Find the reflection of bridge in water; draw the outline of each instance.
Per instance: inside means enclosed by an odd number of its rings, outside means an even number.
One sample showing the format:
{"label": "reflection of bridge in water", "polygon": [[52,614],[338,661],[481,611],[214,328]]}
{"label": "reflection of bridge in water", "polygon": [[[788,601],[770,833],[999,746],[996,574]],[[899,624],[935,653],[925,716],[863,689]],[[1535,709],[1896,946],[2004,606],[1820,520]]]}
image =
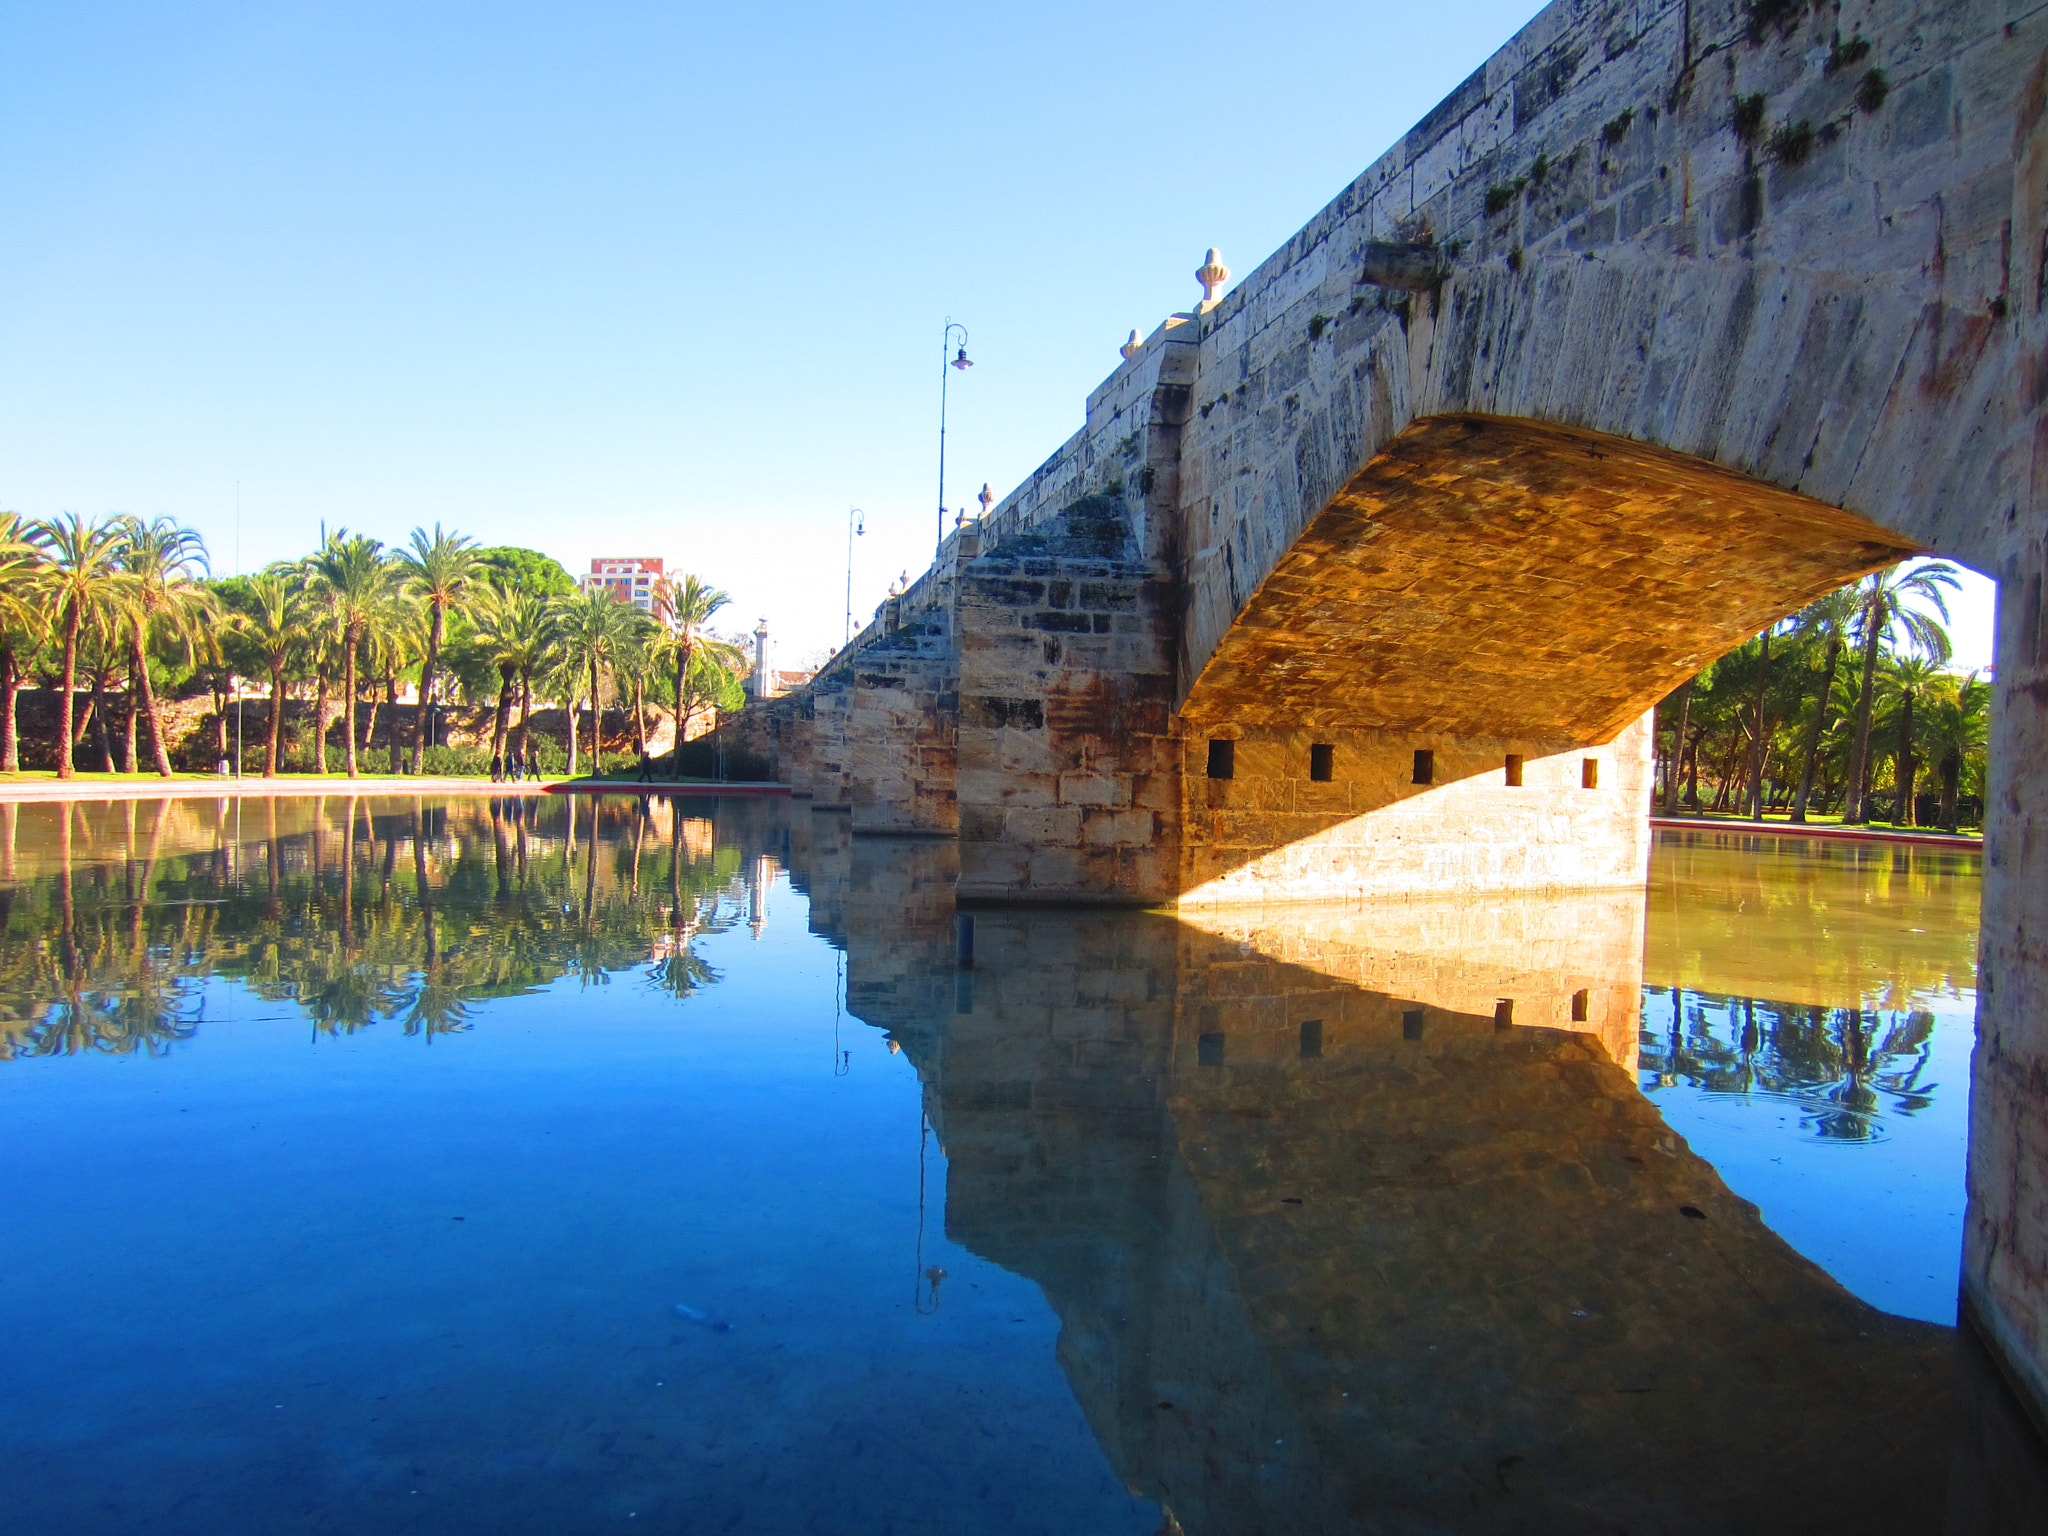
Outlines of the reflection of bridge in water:
{"label": "reflection of bridge in water", "polygon": [[[1193,922],[1135,912],[1033,910],[977,913],[973,970],[955,966],[951,847],[851,839],[842,819],[795,815],[792,874],[813,893],[815,925],[848,948],[851,1010],[901,1043],[925,1082],[925,1105],[949,1160],[947,1235],[1041,1285],[1061,1319],[1060,1359],[1117,1472],[1191,1532],[1940,1530],[1955,1450],[1954,1330],[1891,1317],[1859,1301],[1787,1245],[1666,1127],[1630,1076],[1640,1024],[1644,899],[1640,893],[1201,913]],[[1973,1507],[1953,1530],[2000,1529]],[[1988,1486],[1977,1462],[1958,1485]]]}

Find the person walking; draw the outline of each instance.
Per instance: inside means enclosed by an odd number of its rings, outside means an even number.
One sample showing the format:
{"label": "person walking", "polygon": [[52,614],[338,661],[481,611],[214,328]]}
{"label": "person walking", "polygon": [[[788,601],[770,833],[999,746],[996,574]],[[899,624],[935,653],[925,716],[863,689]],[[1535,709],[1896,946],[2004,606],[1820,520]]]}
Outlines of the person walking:
{"label": "person walking", "polygon": [[645,784],[652,782],[653,767],[653,760],[643,742],[639,749],[639,770],[637,782]]}
{"label": "person walking", "polygon": [[509,760],[509,781],[516,784],[522,781],[524,761],[522,753],[516,749],[511,754]]}
{"label": "person walking", "polygon": [[490,777],[492,782],[503,782],[505,778],[505,761],[502,756],[494,754],[490,760]]}

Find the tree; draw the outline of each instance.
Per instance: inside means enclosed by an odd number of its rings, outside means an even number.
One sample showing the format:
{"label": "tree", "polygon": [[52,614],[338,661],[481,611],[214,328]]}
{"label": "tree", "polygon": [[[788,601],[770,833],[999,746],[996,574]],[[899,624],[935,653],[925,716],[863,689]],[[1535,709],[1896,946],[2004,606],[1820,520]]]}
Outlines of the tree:
{"label": "tree", "polygon": [[161,516],[146,524],[133,516],[123,520],[125,535],[120,561],[129,578],[127,612],[130,666],[141,712],[148,720],[158,775],[172,777],[168,743],[149,668],[148,655],[152,636],[182,644],[190,655],[195,630],[218,612],[210,596],[196,581],[194,571],[204,569],[206,551],[198,533]]}
{"label": "tree", "polygon": [[1860,607],[1860,589],[1853,583],[1817,599],[1794,617],[1795,631],[1808,641],[1819,640],[1825,644],[1825,662],[1813,716],[1803,748],[1800,782],[1790,819],[1793,823],[1804,824],[1819,761],[1820,748],[1828,716],[1839,659],[1850,627]]}
{"label": "tree", "polygon": [[47,551],[52,605],[61,647],[61,675],[56,755],[59,779],[74,778],[73,747],[79,637],[89,622],[112,613],[124,604],[129,583],[120,565],[127,534],[127,520],[115,518],[94,522],[72,513],[31,524],[32,535]]}
{"label": "tree", "polygon": [[1679,801],[1681,770],[1696,677],[1686,679],[1674,696],[1678,701],[1672,751],[1668,759],[1667,776],[1664,788],[1664,815],[1669,816],[1675,814]]}
{"label": "tree", "polygon": [[1892,659],[1879,680],[1895,735],[1894,740],[1895,790],[1899,801],[1892,820],[1898,826],[1918,825],[1915,803],[1916,769],[1915,708],[1934,693],[1944,676],[1933,663],[1921,657],[1901,656]]}
{"label": "tree", "polygon": [[300,583],[275,569],[247,579],[248,610],[235,616],[236,625],[251,642],[267,667],[270,683],[270,715],[263,777],[277,777],[285,698],[285,675],[292,661],[308,643],[306,601]]}
{"label": "tree", "polygon": [[506,589],[527,592],[546,600],[573,595],[577,589],[575,581],[557,561],[537,551],[517,546],[499,546],[477,549],[473,554],[483,569],[483,577]]}
{"label": "tree", "polygon": [[559,670],[569,713],[569,772],[574,775],[576,758],[575,695],[587,674],[592,712],[591,751],[593,772],[597,768],[601,755],[602,677],[613,668],[649,621],[639,610],[600,589],[557,600],[553,606]]}
{"label": "tree", "polygon": [[1929,703],[1925,728],[1926,740],[1941,782],[1941,816],[1943,828],[1951,832],[1958,831],[1960,790],[1966,771],[1974,766],[1981,770],[1988,733],[1990,690],[1973,672],[1962,678],[1946,678]]}
{"label": "tree", "polygon": [[388,594],[392,578],[380,542],[365,535],[349,536],[344,528],[336,531],[308,561],[309,585],[331,613],[340,638],[344,685],[345,767],[349,778],[359,778],[357,735],[358,653],[365,633]]}
{"label": "tree", "polygon": [[[746,695],[741,680],[741,670],[746,666],[746,650],[741,644],[706,635],[692,652],[684,701],[684,723],[702,710],[709,709],[721,712],[735,711],[744,705]],[[677,747],[681,746],[685,728],[678,726]]]}
{"label": "tree", "polygon": [[12,513],[0,513],[0,771],[19,772],[17,695],[25,667],[25,655],[39,647],[47,631],[47,570],[43,549],[31,526]]}
{"label": "tree", "polygon": [[[1937,663],[1946,661],[1951,651],[1944,623],[1949,618],[1943,589],[1959,588],[1955,568],[1946,562],[1930,561],[1913,567],[1900,563],[1864,579],[1858,625],[1863,651],[1854,740],[1849,767],[1844,823],[1857,824],[1868,820],[1866,805],[1870,759],[1871,719],[1879,650],[1899,634]],[[1906,604],[1911,597],[1928,603],[1940,615],[1940,621]]]}
{"label": "tree", "polygon": [[[498,672],[500,684],[491,751],[493,758],[506,757],[515,682],[530,695],[530,678],[546,661],[554,642],[552,609],[548,601],[536,593],[488,583],[479,588],[472,602],[471,616],[476,644]],[[517,749],[525,754],[525,723],[523,717]]]}
{"label": "tree", "polygon": [[422,666],[412,757],[412,771],[416,775],[423,771],[429,715],[428,706],[437,676],[449,610],[465,601],[486,567],[469,538],[444,532],[437,522],[430,537],[422,527],[413,529],[409,550],[399,553],[397,562],[406,590],[426,607],[429,622]]}
{"label": "tree", "polygon": [[653,589],[655,611],[665,614],[665,635],[661,643],[675,670],[675,777],[681,776],[681,748],[687,714],[686,693],[692,655],[703,639],[703,631],[712,616],[731,601],[727,593],[711,586],[695,574],[684,575],[679,582],[665,576],[657,579]]}
{"label": "tree", "polygon": [[1763,811],[1766,743],[1767,735],[1766,697],[1770,673],[1770,640],[1774,626],[1768,626],[1758,634],[1759,652],[1754,691],[1751,745],[1748,768],[1748,796],[1747,815],[1752,819],[1760,819]]}

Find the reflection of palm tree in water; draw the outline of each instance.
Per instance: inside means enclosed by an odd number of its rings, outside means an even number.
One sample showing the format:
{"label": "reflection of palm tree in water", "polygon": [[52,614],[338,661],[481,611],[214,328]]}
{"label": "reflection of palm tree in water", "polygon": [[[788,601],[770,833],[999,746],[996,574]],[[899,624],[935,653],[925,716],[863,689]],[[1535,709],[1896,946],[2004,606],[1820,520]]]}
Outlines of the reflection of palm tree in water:
{"label": "reflection of palm tree in water", "polygon": [[1880,1140],[1885,1115],[1911,1115],[1930,1106],[1935,1085],[1923,1083],[1936,1016],[1921,1009],[1888,1010],[1787,1005],[1672,988],[1672,1018],[1668,1035],[1662,1041],[1645,1034],[1641,1067],[1668,1085],[1683,1079],[1710,1092],[1740,1094],[1755,1092],[1789,1099],[1801,1108],[1805,1123],[1824,1140]]}
{"label": "reflection of palm tree in water", "polygon": [[[0,890],[0,1056],[159,1048],[193,1032],[185,1015],[202,976],[222,975],[261,998],[297,1003],[318,1033],[349,1033],[385,1019],[424,1037],[470,1027],[480,1000],[532,991],[573,972],[591,984],[650,964],[649,983],[681,1000],[718,981],[718,974],[691,949],[695,937],[730,926],[719,900],[742,868],[741,850],[726,843],[693,857],[676,841],[667,880],[646,881],[639,860],[662,855],[642,818],[630,829],[614,817],[577,813],[577,844],[563,840],[562,861],[531,856],[530,839],[559,836],[570,813],[565,805],[460,806],[448,812],[357,802],[273,801],[265,818],[244,817],[266,846],[223,864],[210,845],[158,859],[125,861],[117,816],[108,863],[96,863],[77,806],[52,819],[54,845],[41,873]],[[359,882],[374,861],[382,878],[375,888]],[[159,805],[148,836],[163,828]]]}

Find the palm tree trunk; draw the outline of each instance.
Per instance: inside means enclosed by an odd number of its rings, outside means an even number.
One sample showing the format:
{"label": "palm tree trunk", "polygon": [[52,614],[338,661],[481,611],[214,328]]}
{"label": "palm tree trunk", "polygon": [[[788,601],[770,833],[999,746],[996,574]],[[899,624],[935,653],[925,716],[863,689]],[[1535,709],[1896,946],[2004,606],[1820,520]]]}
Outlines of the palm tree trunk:
{"label": "palm tree trunk", "polygon": [[172,772],[161,717],[143,649],[142,633],[139,627],[131,632],[131,659],[144,708],[147,714],[158,774],[164,778],[171,778]]}
{"label": "palm tree trunk", "polygon": [[11,773],[19,771],[17,699],[21,677],[13,644],[0,641],[0,770]]}
{"label": "palm tree trunk", "polygon": [[644,679],[636,675],[633,681],[636,753],[644,753],[647,745],[647,735],[644,704]]}
{"label": "palm tree trunk", "polygon": [[[391,773],[395,776],[402,772],[401,751],[398,726],[398,712],[396,667],[392,659],[387,658],[385,673],[386,703],[386,731]],[[416,720],[416,740],[419,727]]]}
{"label": "palm tree trunk", "polygon": [[533,764],[530,748],[530,720],[532,709],[531,669],[522,669],[520,673],[520,719],[517,731],[517,749],[531,770]]}
{"label": "palm tree trunk", "polygon": [[565,698],[565,714],[567,726],[567,775],[573,779],[577,774],[578,754],[578,743],[576,711],[577,702],[571,690]]}
{"label": "palm tree trunk", "polygon": [[1733,803],[1733,795],[1737,765],[1741,759],[1742,747],[1741,732],[1739,728],[1719,771],[1716,796],[1711,809],[1717,811],[1728,809]]}
{"label": "palm tree trunk", "polygon": [[1766,701],[1770,662],[1770,633],[1767,628],[1759,637],[1760,648],[1757,678],[1754,700],[1754,728],[1748,765],[1748,783],[1747,808],[1750,819],[1760,819],[1763,808],[1763,773],[1766,751]]}
{"label": "palm tree trunk", "polygon": [[324,777],[328,771],[327,742],[327,719],[326,712],[328,701],[329,677],[324,665],[318,674],[314,728],[314,773]]}
{"label": "palm tree trunk", "polygon": [[592,703],[592,725],[590,751],[592,774],[601,772],[602,734],[602,706],[599,688],[599,666],[594,657],[589,663]]}
{"label": "palm tree trunk", "polygon": [[1804,824],[1815,777],[1828,708],[1832,698],[1832,686],[1842,647],[1840,635],[1831,633],[1821,687],[1816,705],[1816,712],[1804,745],[1801,778],[1790,820],[1793,824]]}
{"label": "palm tree trunk", "polygon": [[429,716],[429,702],[436,679],[439,653],[443,639],[444,611],[442,603],[437,599],[430,604],[430,628],[420,681],[418,710],[415,723],[412,764],[412,773],[417,776],[423,773]]}
{"label": "palm tree trunk", "polygon": [[59,779],[71,779],[75,774],[72,753],[75,701],[77,639],[82,617],[74,598],[66,612],[61,667],[62,677],[59,704],[59,726],[56,755]]}
{"label": "palm tree trunk", "polygon": [[137,753],[138,719],[140,711],[139,688],[134,665],[131,659],[127,685],[124,691],[123,749],[121,772],[133,775],[137,770]]}
{"label": "palm tree trunk", "polygon": [[264,773],[265,778],[277,778],[281,731],[284,711],[284,664],[281,658],[273,661],[271,668],[271,686],[270,715]]}
{"label": "palm tree trunk", "polygon": [[1910,827],[1917,826],[1917,815],[1914,803],[1916,771],[1913,749],[1913,694],[1909,687],[1903,693],[1898,749],[1895,755],[1895,780],[1900,803],[1894,817],[1894,825]]}
{"label": "palm tree trunk", "polygon": [[[216,759],[229,759],[232,755],[230,742],[228,718],[232,700],[228,674],[224,669],[210,673],[209,687],[216,705],[215,715]],[[239,775],[242,765],[237,761],[234,771]]]}
{"label": "palm tree trunk", "polygon": [[353,779],[360,777],[357,752],[357,685],[359,632],[352,628],[344,634],[344,690],[345,768],[348,778]]}
{"label": "palm tree trunk", "polygon": [[1696,678],[1688,678],[1679,691],[1679,711],[1673,738],[1673,745],[1665,784],[1664,811],[1667,816],[1674,813],[1678,803],[1680,778],[1685,754],[1685,741]]}
{"label": "palm tree trunk", "polygon": [[1875,674],[1883,625],[1879,599],[1866,607],[1862,665],[1852,750],[1848,773],[1843,821],[1847,824],[1860,824],[1868,820],[1866,810],[1870,737]]}
{"label": "palm tree trunk", "polygon": [[491,756],[501,761],[505,758],[513,693],[514,669],[511,665],[500,664],[501,686],[494,725]]}
{"label": "palm tree trunk", "polygon": [[1958,830],[1959,781],[1961,768],[1960,754],[1952,750],[1943,757],[1940,768],[1942,786],[1941,797],[1941,820],[1943,828],[1952,833]]}
{"label": "palm tree trunk", "polygon": [[107,705],[105,695],[106,667],[95,668],[93,679],[94,724],[102,753],[104,771],[110,774],[116,773],[116,761],[111,736],[107,724]]}

